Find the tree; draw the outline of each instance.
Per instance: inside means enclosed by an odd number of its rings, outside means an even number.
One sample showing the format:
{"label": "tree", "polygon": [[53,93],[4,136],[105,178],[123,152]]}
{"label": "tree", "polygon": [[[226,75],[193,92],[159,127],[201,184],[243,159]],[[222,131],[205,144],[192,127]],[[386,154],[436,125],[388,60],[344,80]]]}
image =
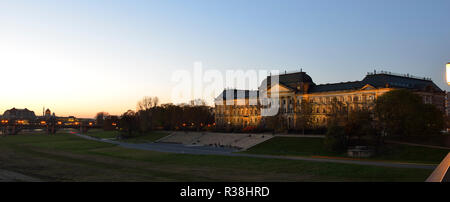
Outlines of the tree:
{"label": "tree", "polygon": [[114,116],[108,115],[110,116],[106,116],[104,119],[103,125],[103,129],[107,131],[110,130],[115,130],[117,125],[119,122],[119,118],[118,116]]}
{"label": "tree", "polygon": [[348,118],[345,123],[344,125],[345,131],[347,135],[349,140],[356,139],[358,143],[359,143],[364,136],[374,135],[375,129],[373,122],[372,114],[370,111],[366,110],[356,110],[349,113]]}
{"label": "tree", "polygon": [[109,113],[105,112],[98,112],[96,115],[96,124],[101,127],[102,127],[104,123],[104,119],[108,116],[109,116]]}
{"label": "tree", "polygon": [[152,108],[157,106],[159,102],[159,98],[157,97],[151,97],[147,96],[143,98],[137,103],[137,107],[138,111],[147,111]]}
{"label": "tree", "polygon": [[123,114],[120,118],[119,125],[119,134],[121,138],[129,138],[136,134],[136,133],[139,129],[139,123],[135,112],[131,110],[129,110]]}
{"label": "tree", "polygon": [[340,153],[345,151],[347,147],[347,137],[344,128],[334,123],[333,123],[329,125],[324,142],[324,146],[326,150]]}
{"label": "tree", "polygon": [[348,118],[348,109],[347,105],[340,101],[336,98],[332,98],[328,115],[328,123],[332,125],[332,124],[339,125],[343,126],[347,120]]}
{"label": "tree", "polygon": [[274,133],[281,132],[285,132],[287,129],[287,121],[282,115],[279,110],[278,115],[264,117],[267,128],[271,129],[273,132]]}
{"label": "tree", "polygon": [[302,134],[305,134],[305,130],[306,128],[310,128],[312,124],[312,111],[313,113],[312,103],[306,100],[302,100],[302,101],[299,108],[296,113],[297,113],[296,120],[296,129],[298,130],[302,130]]}
{"label": "tree", "polygon": [[423,103],[420,96],[408,90],[400,89],[402,90],[395,90],[385,93],[376,100],[375,113],[382,131],[388,136],[404,138],[410,136],[422,136],[428,134],[436,134],[444,128],[444,122],[443,113],[433,105]]}
{"label": "tree", "polygon": [[144,133],[149,131],[153,129],[153,119],[152,121],[153,115],[153,109],[157,107],[159,103],[159,98],[157,97],[151,97],[147,96],[137,103],[137,117],[139,124],[139,128],[140,132]]}

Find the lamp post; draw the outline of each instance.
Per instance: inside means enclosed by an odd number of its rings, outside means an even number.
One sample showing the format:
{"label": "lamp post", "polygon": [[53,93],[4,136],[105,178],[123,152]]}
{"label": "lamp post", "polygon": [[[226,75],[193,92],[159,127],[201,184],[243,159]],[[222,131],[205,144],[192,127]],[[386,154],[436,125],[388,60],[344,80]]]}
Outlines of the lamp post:
{"label": "lamp post", "polygon": [[448,85],[450,85],[450,62],[446,64],[446,78]]}

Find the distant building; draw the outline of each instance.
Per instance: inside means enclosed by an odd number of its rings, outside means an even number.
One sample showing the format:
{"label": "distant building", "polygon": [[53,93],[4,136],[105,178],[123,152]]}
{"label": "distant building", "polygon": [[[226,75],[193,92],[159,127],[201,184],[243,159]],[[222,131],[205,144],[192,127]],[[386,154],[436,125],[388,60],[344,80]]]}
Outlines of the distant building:
{"label": "distant building", "polygon": [[35,114],[34,112],[27,109],[28,108],[23,109],[19,109],[13,108],[9,110],[7,110],[5,111],[2,117],[2,119],[13,120],[17,119],[26,120],[35,120],[36,118]]}
{"label": "distant building", "polygon": [[[445,100],[446,94],[436,85],[429,79],[383,72],[368,73],[366,77],[360,81],[316,85],[310,76],[303,71],[299,72],[278,75],[279,82],[276,84],[271,84],[272,76],[268,76],[258,90],[254,91],[233,89],[229,90],[224,90],[215,100],[215,121],[218,126],[225,126],[227,125],[239,127],[265,125],[264,119],[261,115],[262,106],[259,99],[260,95],[269,95],[274,93],[274,86],[278,85],[279,104],[279,110],[280,114],[287,122],[287,128],[294,128],[299,117],[301,103],[307,101],[312,104],[312,113],[314,125],[319,126],[325,126],[332,110],[332,101],[335,100],[343,104],[343,109],[349,111],[366,108],[370,107],[373,102],[380,96],[385,93],[395,89],[408,89],[421,96],[424,103],[432,104],[442,111],[445,112]],[[263,88],[265,84],[268,88]]]}

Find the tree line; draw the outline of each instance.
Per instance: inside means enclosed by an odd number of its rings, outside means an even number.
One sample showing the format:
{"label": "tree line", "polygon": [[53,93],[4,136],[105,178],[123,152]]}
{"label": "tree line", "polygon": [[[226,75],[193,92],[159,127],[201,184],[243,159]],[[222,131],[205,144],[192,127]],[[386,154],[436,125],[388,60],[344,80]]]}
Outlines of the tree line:
{"label": "tree line", "polygon": [[[330,104],[326,114],[326,124],[318,124],[322,119],[317,120],[317,116],[314,115],[314,104],[308,100],[303,100],[295,110],[296,116],[295,120],[289,120],[279,112],[276,116],[264,117],[262,124],[259,128],[275,133],[284,133],[291,132],[297,134],[321,134],[326,133],[325,144],[326,149],[337,152],[345,152],[349,146],[369,146],[375,148],[376,151],[382,148],[385,143],[386,139],[391,139],[404,141],[415,140],[429,140],[433,139],[440,140],[448,119],[442,111],[432,104],[425,104],[419,95],[411,91],[402,89],[387,92],[380,96],[373,102],[360,103],[360,106],[353,108],[335,98],[330,100]],[[295,127],[288,127],[289,124],[295,123]]]}
{"label": "tree line", "polygon": [[[353,111],[341,111],[337,110],[332,115],[328,124],[325,141],[325,145],[329,150],[339,152],[345,151],[349,146],[364,145],[370,146],[374,148],[376,152],[380,152],[387,139],[403,140],[414,139],[428,139],[442,136],[442,132],[445,127],[445,114],[433,104],[425,104],[420,96],[410,91],[402,89],[387,92],[376,99],[373,104]],[[342,104],[336,102],[334,108],[339,109]]]}
{"label": "tree line", "polygon": [[159,104],[159,100],[158,97],[145,97],[137,103],[137,111],[129,110],[120,116],[112,116],[105,112],[99,112],[96,117],[97,125],[106,130],[119,130],[120,136],[124,138],[144,134],[153,130],[204,130],[213,128],[214,124],[214,118],[211,107],[207,106],[205,102],[200,100],[194,100],[187,104],[183,104],[175,105],[170,103],[166,104]]}

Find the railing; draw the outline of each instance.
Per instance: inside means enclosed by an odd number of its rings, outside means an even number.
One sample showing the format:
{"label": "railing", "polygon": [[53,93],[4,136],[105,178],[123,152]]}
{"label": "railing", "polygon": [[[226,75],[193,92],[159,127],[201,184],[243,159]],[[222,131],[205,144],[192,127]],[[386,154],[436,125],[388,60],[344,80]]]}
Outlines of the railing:
{"label": "railing", "polygon": [[449,167],[450,165],[450,152],[444,159],[433,172],[427,179],[426,182],[445,182],[449,181],[448,176],[450,173],[448,174],[446,173],[449,172],[450,172]]}

